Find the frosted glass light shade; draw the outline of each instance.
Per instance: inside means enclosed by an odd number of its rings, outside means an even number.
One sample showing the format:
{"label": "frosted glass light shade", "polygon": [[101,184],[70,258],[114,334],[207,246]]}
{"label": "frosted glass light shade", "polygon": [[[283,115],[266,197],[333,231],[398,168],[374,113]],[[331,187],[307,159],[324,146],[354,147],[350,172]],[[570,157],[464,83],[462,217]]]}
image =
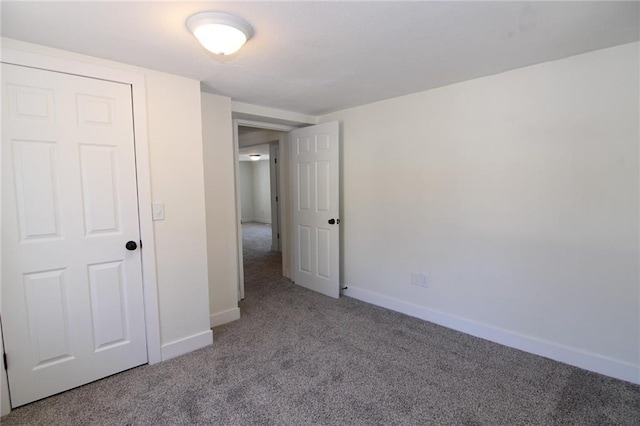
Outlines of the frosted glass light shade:
{"label": "frosted glass light shade", "polygon": [[215,12],[203,12],[191,16],[187,21],[187,26],[197,39],[206,49],[215,54],[222,55],[228,55],[234,53],[239,50],[252,35],[253,31],[250,25],[243,20],[230,14]]}
{"label": "frosted glass light shade", "polygon": [[259,154],[250,154],[249,156],[252,161],[258,161],[261,157],[261,155]]}

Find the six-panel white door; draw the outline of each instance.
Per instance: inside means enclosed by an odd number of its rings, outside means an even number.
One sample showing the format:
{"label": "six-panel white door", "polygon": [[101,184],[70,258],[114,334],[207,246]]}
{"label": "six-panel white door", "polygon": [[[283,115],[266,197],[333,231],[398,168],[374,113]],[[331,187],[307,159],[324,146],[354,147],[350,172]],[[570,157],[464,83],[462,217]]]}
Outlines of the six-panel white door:
{"label": "six-panel white door", "polygon": [[335,298],[339,297],[339,240],[340,236],[339,217],[339,122],[331,122],[290,131],[290,143],[293,213],[293,279],[296,284]]}
{"label": "six-panel white door", "polygon": [[140,249],[131,251],[124,248],[128,240],[139,242],[139,232],[131,92],[130,85],[17,66],[2,64],[2,322],[8,360],[8,373],[12,406],[19,406],[147,362]]}

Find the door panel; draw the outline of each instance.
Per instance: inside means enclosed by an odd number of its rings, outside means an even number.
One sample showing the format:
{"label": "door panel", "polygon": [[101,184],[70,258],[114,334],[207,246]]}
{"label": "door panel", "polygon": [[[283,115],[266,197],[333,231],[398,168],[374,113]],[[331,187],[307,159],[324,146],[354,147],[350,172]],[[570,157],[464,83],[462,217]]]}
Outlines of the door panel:
{"label": "door panel", "polygon": [[82,184],[82,195],[86,232],[87,236],[110,232],[115,233],[120,232],[117,185],[117,148],[112,146],[87,145],[83,143],[80,147],[81,178]]}
{"label": "door panel", "polygon": [[126,310],[126,295],[123,290],[122,269],[122,261],[112,262],[88,266],[92,314],[92,320],[94,340],[94,347],[95,351],[103,350],[117,344],[126,343],[128,339],[128,332]]}
{"label": "door panel", "polygon": [[329,162],[318,162],[316,165],[317,180],[316,178],[316,203],[318,212],[329,213],[331,208],[331,202],[330,197],[331,193],[329,176],[331,169]]}
{"label": "door panel", "polygon": [[2,123],[2,298],[3,331],[9,364],[8,372],[12,403],[15,407],[147,362],[140,251],[127,251],[124,246],[128,240],[139,241],[139,232],[131,94],[129,85],[35,69],[2,64],[3,114]]}
{"label": "door panel", "polygon": [[331,248],[331,233],[328,229],[318,229],[317,231],[316,243],[317,241],[317,249],[318,257],[317,272],[318,276],[327,279],[331,278],[330,262],[331,254],[330,252]]}
{"label": "door panel", "polygon": [[42,142],[30,140],[16,140],[12,141],[13,164],[15,173],[14,191],[16,195],[18,222],[21,242],[37,239],[61,237],[60,233],[58,180],[56,170],[58,166],[57,161],[57,147],[55,142]]}
{"label": "door panel", "polygon": [[[294,283],[332,297],[339,297],[339,139],[339,126],[337,122],[332,122],[291,131],[290,135],[291,149],[291,170],[295,171],[292,175],[294,250],[293,276]],[[332,225],[330,219],[335,220]]]}
{"label": "door panel", "polygon": [[307,226],[298,226],[298,238],[299,244],[297,253],[299,254],[298,259],[299,260],[298,269],[302,272],[309,274],[313,273],[312,272],[311,259],[311,227]]}
{"label": "door panel", "polygon": [[298,197],[297,199],[298,211],[309,211],[311,207],[311,184],[310,186],[311,175],[310,170],[311,168],[309,163],[300,163],[297,165],[298,171]]}
{"label": "door panel", "polygon": [[49,122],[54,122],[53,91],[45,88],[8,84],[6,87],[9,99],[9,117],[14,120],[19,119],[44,121]]}
{"label": "door panel", "polygon": [[31,342],[34,360],[34,369],[40,369],[52,363],[72,359],[73,353],[70,338],[71,334],[68,311],[64,269],[44,272],[25,274],[24,281],[26,296],[26,304],[28,312],[29,334]]}

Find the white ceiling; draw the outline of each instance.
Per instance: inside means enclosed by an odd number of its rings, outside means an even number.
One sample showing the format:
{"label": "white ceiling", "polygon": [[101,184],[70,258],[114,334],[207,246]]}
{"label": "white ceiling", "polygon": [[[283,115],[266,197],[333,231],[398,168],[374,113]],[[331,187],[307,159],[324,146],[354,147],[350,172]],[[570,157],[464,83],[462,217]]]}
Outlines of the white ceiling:
{"label": "white ceiling", "polygon": [[[200,80],[204,91],[228,96],[237,101],[316,115],[560,58],[638,40],[640,36],[640,4],[636,2],[271,2],[118,2],[22,2],[2,1],[1,32],[2,36],[141,66]],[[190,15],[205,10],[223,11],[241,16],[253,26],[256,34],[239,53],[226,57],[217,57],[204,50],[186,29],[185,22]]]}

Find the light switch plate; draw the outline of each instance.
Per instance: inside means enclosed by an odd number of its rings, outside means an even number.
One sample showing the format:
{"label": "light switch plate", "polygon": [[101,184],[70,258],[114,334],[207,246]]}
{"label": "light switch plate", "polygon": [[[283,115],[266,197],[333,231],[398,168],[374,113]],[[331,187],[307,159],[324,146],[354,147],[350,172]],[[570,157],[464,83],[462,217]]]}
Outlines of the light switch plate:
{"label": "light switch plate", "polygon": [[153,220],[156,221],[164,220],[165,218],[164,207],[164,203],[153,203],[152,206],[152,212]]}
{"label": "light switch plate", "polygon": [[421,280],[421,273],[417,272],[412,272],[411,275],[411,285],[418,286]]}

